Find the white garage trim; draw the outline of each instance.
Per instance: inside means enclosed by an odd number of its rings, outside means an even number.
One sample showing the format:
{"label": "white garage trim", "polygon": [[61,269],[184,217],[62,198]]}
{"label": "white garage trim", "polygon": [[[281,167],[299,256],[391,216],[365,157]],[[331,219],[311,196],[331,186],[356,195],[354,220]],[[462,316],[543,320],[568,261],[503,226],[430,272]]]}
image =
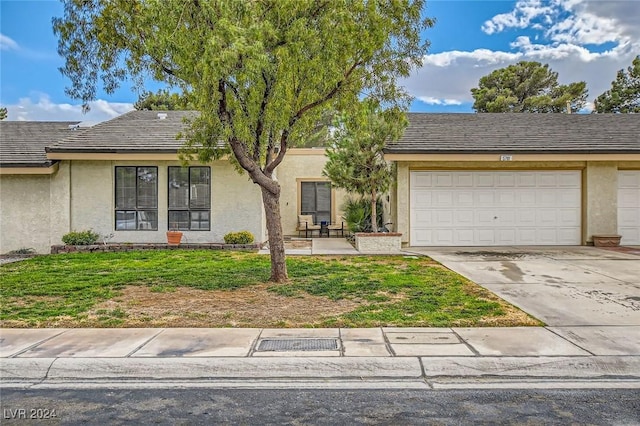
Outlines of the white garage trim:
{"label": "white garage trim", "polygon": [[410,175],[410,246],[479,246],[502,245],[579,245],[581,241],[581,171],[412,171]]}
{"label": "white garage trim", "polygon": [[618,233],[622,236],[621,241],[621,245],[640,245],[640,171],[618,171]]}

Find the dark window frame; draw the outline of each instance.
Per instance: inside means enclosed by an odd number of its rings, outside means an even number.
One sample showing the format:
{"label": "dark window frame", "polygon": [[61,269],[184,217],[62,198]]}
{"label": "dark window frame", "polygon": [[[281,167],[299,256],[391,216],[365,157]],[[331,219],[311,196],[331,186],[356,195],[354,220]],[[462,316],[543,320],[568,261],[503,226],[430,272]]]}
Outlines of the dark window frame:
{"label": "dark window frame", "polygon": [[[158,191],[159,187],[158,183],[159,175],[158,175],[158,166],[115,166],[114,187],[114,231],[158,231]],[[128,169],[135,169],[135,207],[129,208],[118,208],[118,169]],[[151,169],[155,170],[155,208],[145,207],[139,207],[139,178],[139,169]],[[118,212],[127,213],[134,213],[134,218],[136,226],[135,229],[118,229]],[[140,228],[139,226],[142,222],[140,215],[142,213],[146,213],[148,212],[155,213],[155,227],[145,228]]]}
{"label": "dark window frame", "polygon": [[[333,189],[330,181],[320,180],[305,180],[300,182],[300,214],[302,215],[309,214],[313,216],[314,224],[320,224],[323,220],[331,224],[333,212]],[[329,194],[329,210],[318,210],[318,185],[328,186]],[[303,210],[304,199],[303,188],[309,185],[313,185],[313,193],[315,210]],[[318,219],[319,214],[322,216]]]}
{"label": "dark window frame", "polygon": [[[211,231],[211,200],[212,178],[211,167],[207,166],[190,166],[186,167],[178,166],[168,166],[167,175],[167,194],[168,230],[191,231],[195,232],[200,231]],[[187,207],[171,207],[171,195],[170,191],[171,179],[171,169],[187,169],[188,188],[191,188],[191,180],[192,178],[191,169],[204,169],[208,170],[208,186],[209,202],[207,207],[192,207],[190,194],[187,200]],[[187,222],[189,227],[176,226],[172,223],[171,218],[172,212],[187,212],[188,217]],[[198,223],[208,222],[208,227],[204,228],[200,227],[196,228],[192,228],[191,226],[194,220],[192,214],[197,212],[208,212],[208,221],[205,221],[199,218]]]}

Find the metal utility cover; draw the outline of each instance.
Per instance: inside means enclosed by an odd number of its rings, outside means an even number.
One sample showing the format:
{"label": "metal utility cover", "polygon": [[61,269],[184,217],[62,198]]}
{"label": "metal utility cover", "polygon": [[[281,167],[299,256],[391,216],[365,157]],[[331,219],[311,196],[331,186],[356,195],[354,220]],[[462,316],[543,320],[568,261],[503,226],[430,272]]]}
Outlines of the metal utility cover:
{"label": "metal utility cover", "polygon": [[296,338],[294,339],[266,339],[261,341],[258,346],[257,351],[284,351],[335,351],[339,349],[337,339],[333,338]]}

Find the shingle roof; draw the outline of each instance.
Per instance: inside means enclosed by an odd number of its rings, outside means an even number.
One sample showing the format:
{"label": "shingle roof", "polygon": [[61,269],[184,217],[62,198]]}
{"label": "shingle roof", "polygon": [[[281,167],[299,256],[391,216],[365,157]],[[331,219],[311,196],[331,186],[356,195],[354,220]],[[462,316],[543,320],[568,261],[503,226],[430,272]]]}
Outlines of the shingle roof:
{"label": "shingle roof", "polygon": [[399,141],[387,145],[385,152],[399,154],[436,153],[490,153],[494,152],[507,153],[511,152],[524,153],[640,153],[640,114],[540,114],[526,113],[498,114],[494,113],[466,114],[408,113],[408,117],[410,124]]}
{"label": "shingle roof", "polygon": [[[176,139],[176,135],[186,126],[182,120],[186,117],[192,117],[197,113],[192,111],[132,111],[111,120],[93,126],[90,131],[75,134],[48,147],[46,152],[86,152],[127,153],[138,152],[175,153],[185,142]],[[159,119],[159,114],[167,115],[164,119]]]}
{"label": "shingle roof", "polygon": [[[0,122],[0,167],[48,167],[53,163],[46,158],[45,147],[69,135],[72,131],[69,126],[77,125],[77,121],[42,122],[26,121],[4,121]],[[83,131],[73,131],[79,133]]]}

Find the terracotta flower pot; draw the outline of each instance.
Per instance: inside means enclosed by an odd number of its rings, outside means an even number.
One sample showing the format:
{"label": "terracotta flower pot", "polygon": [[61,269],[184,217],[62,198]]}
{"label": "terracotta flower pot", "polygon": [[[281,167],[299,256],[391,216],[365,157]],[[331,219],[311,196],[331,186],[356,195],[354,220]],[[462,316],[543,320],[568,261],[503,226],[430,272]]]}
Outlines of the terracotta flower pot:
{"label": "terracotta flower pot", "polygon": [[179,231],[168,231],[167,233],[166,231],[168,245],[177,246],[175,245],[180,245],[181,239],[183,235],[183,233]]}

